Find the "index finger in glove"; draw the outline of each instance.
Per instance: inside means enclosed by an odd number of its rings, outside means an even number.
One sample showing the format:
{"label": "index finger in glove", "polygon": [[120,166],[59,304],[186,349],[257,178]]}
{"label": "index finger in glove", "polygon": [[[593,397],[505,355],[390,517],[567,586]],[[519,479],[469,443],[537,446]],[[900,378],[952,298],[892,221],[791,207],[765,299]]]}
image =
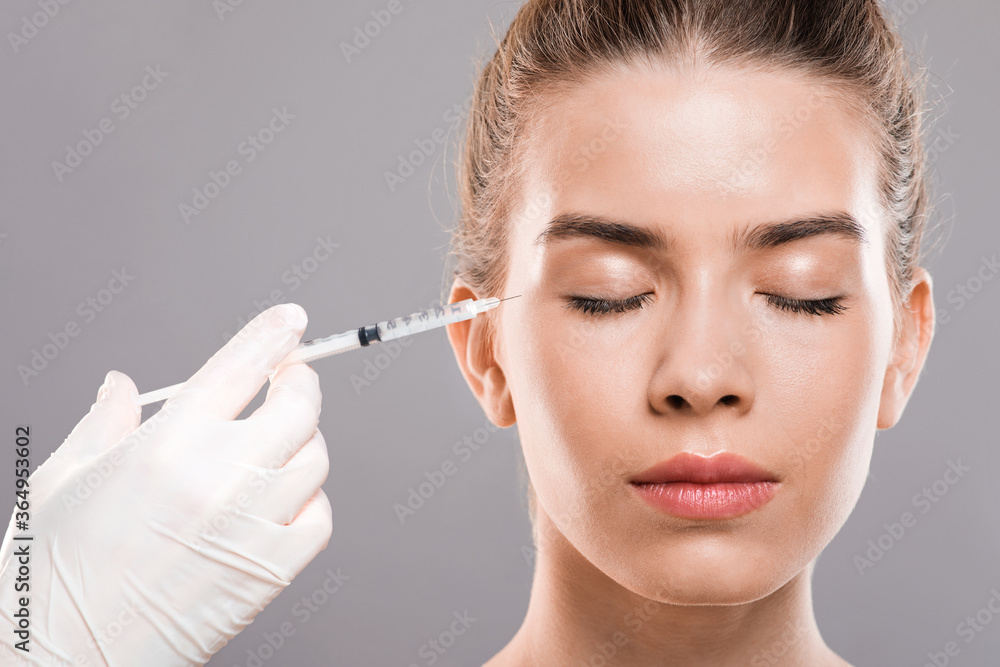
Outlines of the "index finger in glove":
{"label": "index finger in glove", "polygon": [[296,304],[289,303],[275,306],[260,313],[198,370],[167,403],[179,408],[193,409],[208,415],[227,420],[234,420],[258,392],[267,378],[298,343],[307,323],[306,312]]}

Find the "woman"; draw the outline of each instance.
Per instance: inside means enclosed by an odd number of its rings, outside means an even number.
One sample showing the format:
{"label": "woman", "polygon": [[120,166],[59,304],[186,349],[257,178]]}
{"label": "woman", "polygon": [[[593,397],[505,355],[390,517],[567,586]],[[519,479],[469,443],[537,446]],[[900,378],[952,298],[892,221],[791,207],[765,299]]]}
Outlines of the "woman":
{"label": "woman", "polygon": [[[530,606],[519,632],[487,665],[845,665],[819,634],[811,605],[810,574],[817,557],[847,519],[865,483],[875,431],[897,423],[919,375],[934,331],[930,276],[918,264],[927,206],[919,99],[896,36],[875,1],[531,0],[523,6],[477,84],[461,169],[463,215],[454,237],[458,264],[450,298],[522,295],[481,317],[449,326],[448,334],[465,378],[494,424],[520,427],[537,556]],[[309,366],[281,364],[307,326],[303,309],[286,303],[256,317],[142,427],[132,380],[112,371],[91,412],[27,482],[30,543],[15,511],[0,551],[0,613],[7,639],[0,643],[4,664],[200,665],[246,625],[328,543],[331,509],[322,488],[329,466],[326,444],[317,429],[321,391]],[[269,378],[267,399],[247,420],[235,419]],[[31,601],[16,592],[26,559],[30,564]],[[19,455],[27,472],[30,433]]]}
{"label": "woman", "polygon": [[519,632],[487,665],[846,665],[823,641],[812,610],[810,576],[817,557],[848,518],[866,482],[875,432],[897,423],[919,375],[932,337],[934,318],[930,276],[917,263],[928,207],[918,94],[897,36],[874,0],[840,2],[685,0],[535,0],[524,5],[478,79],[459,171],[463,215],[453,237],[458,265],[449,300],[522,294],[484,317],[449,325],[449,336],[464,377],[494,424],[517,425],[526,467],[537,560],[529,608]]}

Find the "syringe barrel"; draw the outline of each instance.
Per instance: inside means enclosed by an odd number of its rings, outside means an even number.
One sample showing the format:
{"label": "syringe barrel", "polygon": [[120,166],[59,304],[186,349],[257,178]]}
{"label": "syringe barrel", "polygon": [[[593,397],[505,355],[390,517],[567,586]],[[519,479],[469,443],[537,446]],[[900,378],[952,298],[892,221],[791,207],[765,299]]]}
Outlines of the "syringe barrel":
{"label": "syringe barrel", "polygon": [[284,361],[291,362],[303,362],[308,363],[332,355],[360,348],[361,344],[358,337],[357,330],[353,330],[323,338],[305,341],[290,352]]}
{"label": "syringe barrel", "polygon": [[[284,361],[307,363],[325,357],[412,334],[429,329],[472,318],[481,313],[498,306],[501,300],[493,297],[478,300],[468,299],[452,304],[446,304],[429,310],[347,331],[328,337],[306,341],[290,352]],[[140,395],[140,406],[167,399],[181,389],[184,383],[180,383]]]}
{"label": "syringe barrel", "polygon": [[451,304],[447,304],[424,311],[377,323],[379,338],[382,342],[420,332],[429,329],[472,318],[477,314],[471,307],[475,299],[465,299],[467,300]]}

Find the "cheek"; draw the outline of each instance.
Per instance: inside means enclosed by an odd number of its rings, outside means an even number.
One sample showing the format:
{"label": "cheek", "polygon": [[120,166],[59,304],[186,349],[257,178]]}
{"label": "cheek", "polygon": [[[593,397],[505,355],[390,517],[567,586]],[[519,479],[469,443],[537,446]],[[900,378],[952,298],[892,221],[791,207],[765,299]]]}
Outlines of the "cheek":
{"label": "cheek", "polygon": [[[560,306],[555,305],[525,318],[515,329],[504,330],[505,339],[512,344],[508,362],[513,364],[509,378],[525,460],[540,499],[555,513],[569,514],[572,510],[605,498],[594,492],[604,479],[610,480],[621,467],[615,458],[616,446],[627,443],[628,435],[621,430],[635,411],[636,396],[643,397],[641,378],[631,376],[636,370],[625,363],[633,325],[613,327],[559,311]],[[538,335],[533,332],[554,330],[552,335]]]}
{"label": "cheek", "polygon": [[866,481],[871,458],[882,379],[885,370],[883,317],[872,302],[856,304],[851,314],[838,316],[846,319],[810,337],[776,336],[763,349],[763,364],[771,368],[772,381],[765,387],[759,387],[761,408],[771,416],[773,435],[781,441],[787,510],[802,515],[802,524],[820,546],[824,546],[841,527],[854,507]]}

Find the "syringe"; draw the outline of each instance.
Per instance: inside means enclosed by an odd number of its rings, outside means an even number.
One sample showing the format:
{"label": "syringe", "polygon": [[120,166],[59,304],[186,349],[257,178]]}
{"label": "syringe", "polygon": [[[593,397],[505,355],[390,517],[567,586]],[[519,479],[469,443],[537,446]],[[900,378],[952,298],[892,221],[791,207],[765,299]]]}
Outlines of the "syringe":
{"label": "syringe", "polygon": [[[492,297],[476,300],[470,299],[438,307],[336,334],[328,337],[310,340],[300,344],[289,353],[282,363],[308,363],[332,355],[373,345],[471,318],[498,306],[501,301],[516,297],[501,299]],[[180,383],[142,394],[138,398],[140,406],[164,400],[174,395],[185,383]]]}

